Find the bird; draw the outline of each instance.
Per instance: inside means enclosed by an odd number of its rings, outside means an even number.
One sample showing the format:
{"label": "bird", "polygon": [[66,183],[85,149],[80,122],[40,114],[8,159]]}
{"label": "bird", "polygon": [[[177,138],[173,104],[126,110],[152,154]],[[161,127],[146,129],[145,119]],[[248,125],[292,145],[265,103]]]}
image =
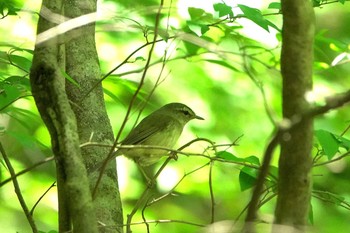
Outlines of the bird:
{"label": "bird", "polygon": [[[157,146],[163,147],[171,149],[174,147],[182,132],[186,124],[193,119],[203,120],[205,119],[195,114],[191,108],[181,103],[169,103],[158,109],[147,116],[133,129],[129,133],[121,142],[121,146],[130,145]],[[167,151],[163,149],[153,148],[120,148],[115,153],[117,156],[122,154],[126,157],[134,160],[140,167],[146,167],[158,162],[162,156],[166,155]]]}

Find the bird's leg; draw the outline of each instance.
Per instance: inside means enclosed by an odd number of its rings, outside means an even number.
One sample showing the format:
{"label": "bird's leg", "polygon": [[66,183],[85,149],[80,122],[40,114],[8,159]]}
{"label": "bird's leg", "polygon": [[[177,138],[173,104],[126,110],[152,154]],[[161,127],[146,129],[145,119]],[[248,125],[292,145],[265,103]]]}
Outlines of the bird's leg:
{"label": "bird's leg", "polygon": [[172,150],[169,154],[169,157],[175,160],[176,162],[178,159],[178,157],[177,152],[173,151]]}
{"label": "bird's leg", "polygon": [[152,174],[148,174],[144,166],[142,166],[138,163],[136,163],[147,184],[147,185],[149,188],[153,188],[156,183],[156,180],[154,179]]}

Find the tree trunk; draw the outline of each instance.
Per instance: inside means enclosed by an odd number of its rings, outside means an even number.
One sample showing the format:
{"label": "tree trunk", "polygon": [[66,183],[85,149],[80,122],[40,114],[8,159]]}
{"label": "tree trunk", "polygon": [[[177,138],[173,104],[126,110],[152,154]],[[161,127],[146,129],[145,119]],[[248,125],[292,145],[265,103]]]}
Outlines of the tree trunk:
{"label": "tree trunk", "polygon": [[[111,125],[107,115],[103,96],[103,92],[101,83],[96,86],[101,77],[98,57],[95,44],[95,24],[92,23],[66,33],[66,73],[79,84],[79,87],[70,82],[66,82],[67,95],[71,101],[71,105],[77,119],[79,137],[82,144],[90,140],[106,144],[112,144],[114,139]],[[97,220],[108,227],[100,227],[100,232],[122,232],[123,217],[120,196],[118,188],[116,168],[116,164],[111,162],[106,169],[98,188],[94,203]],[[84,160],[89,172],[90,188],[94,190],[99,171],[93,171],[97,164],[100,164],[105,159],[109,152],[109,148],[99,147],[82,147],[82,152]],[[65,4],[65,16],[69,18],[73,18],[96,12],[96,0],[89,0],[87,4],[80,5],[81,1],[70,1]]]}
{"label": "tree trunk", "polygon": [[[111,163],[107,168],[99,186],[96,198],[92,201],[91,190],[95,185],[98,172],[88,174],[88,171],[107,156],[109,150],[101,147],[80,148],[80,144],[91,140],[95,142],[111,143],[113,139],[113,134],[104,104],[103,93],[101,85],[97,85],[86,98],[82,98],[100,78],[100,69],[95,44],[95,24],[91,23],[72,30],[64,34],[48,34],[52,38],[36,44],[31,72],[31,78],[32,92],[39,111],[50,133],[52,141],[52,148],[56,159],[57,181],[59,205],[59,232],[121,232],[122,232],[122,208],[118,188],[115,164]],[[76,1],[48,0],[44,0],[38,24],[38,42],[41,34],[61,23],[59,16],[65,11],[66,20],[88,14],[96,12],[96,0]],[[63,70],[78,83],[79,88],[65,79],[63,74]],[[104,224],[98,227],[97,223]]]}
{"label": "tree trunk", "polygon": [[[30,77],[32,93],[41,116],[48,129],[51,136],[52,145],[52,149],[55,156],[57,175],[57,181],[59,205],[59,232],[70,232],[73,226],[74,232],[97,232],[97,223],[94,211],[86,168],[85,168],[79,145],[79,139],[75,115],[70,106],[69,102],[65,89],[65,80],[60,69],[58,62],[60,55],[59,48],[58,35],[53,35],[53,37],[41,43],[37,43],[35,47]],[[56,26],[57,18],[51,17],[55,14],[60,15],[61,11],[62,1],[58,0],[43,0],[37,29],[38,39],[40,34]]]}
{"label": "tree trunk", "polygon": [[[311,173],[312,159],[311,154],[313,134],[313,120],[311,117],[300,120],[300,116],[310,107],[306,97],[307,92],[311,90],[312,86],[313,51],[314,29],[314,12],[310,1],[306,0],[282,0],[283,25],[282,40],[281,65],[281,70],[283,78],[283,117],[293,122],[298,122],[293,129],[286,134],[282,136],[281,145],[281,152],[279,162],[279,173],[278,196],[275,214],[276,220],[276,224],[292,226],[294,230],[300,230],[306,225],[309,211],[312,180],[311,179]],[[274,228],[276,232],[280,232],[277,225]]]}

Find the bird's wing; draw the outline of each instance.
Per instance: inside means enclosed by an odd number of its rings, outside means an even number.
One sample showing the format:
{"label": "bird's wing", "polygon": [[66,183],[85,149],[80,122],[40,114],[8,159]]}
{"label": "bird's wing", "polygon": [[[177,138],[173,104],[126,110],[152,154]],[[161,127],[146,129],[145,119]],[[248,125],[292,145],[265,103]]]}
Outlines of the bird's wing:
{"label": "bird's wing", "polygon": [[158,132],[164,130],[167,126],[168,121],[167,116],[161,115],[160,114],[157,116],[157,120],[155,123],[154,119],[147,117],[142,120],[129,134],[122,142],[123,145],[132,145],[141,144],[148,138]]}

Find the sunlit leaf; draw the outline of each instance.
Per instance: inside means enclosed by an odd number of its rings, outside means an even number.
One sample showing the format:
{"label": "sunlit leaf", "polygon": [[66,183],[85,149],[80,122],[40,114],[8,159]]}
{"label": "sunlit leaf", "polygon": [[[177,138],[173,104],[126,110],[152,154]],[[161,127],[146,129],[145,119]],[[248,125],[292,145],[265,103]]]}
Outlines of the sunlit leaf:
{"label": "sunlit leaf", "polygon": [[205,25],[207,24],[202,24],[191,22],[193,21],[188,21],[187,24],[188,28],[198,36],[201,36],[209,30],[209,26]]}
{"label": "sunlit leaf", "polygon": [[267,31],[269,31],[268,25],[269,27],[269,22],[264,18],[260,10],[256,9],[257,8],[252,8],[245,5],[238,4],[238,6],[241,10],[246,18],[250,19],[252,21]]}
{"label": "sunlit leaf", "polygon": [[268,7],[270,9],[276,9],[280,10],[281,8],[281,3],[279,2],[271,2]]}
{"label": "sunlit leaf", "polygon": [[139,56],[135,58],[135,61],[146,61],[146,59],[144,57],[140,56]]}
{"label": "sunlit leaf", "polygon": [[240,71],[235,67],[227,63],[226,61],[220,60],[206,59],[205,61],[216,64],[220,65],[234,71],[238,71],[236,72]]}
{"label": "sunlit leaf", "polygon": [[188,10],[188,12],[192,20],[195,20],[200,18],[205,12],[204,10],[199,8],[189,7]]}
{"label": "sunlit leaf", "polygon": [[331,63],[332,66],[334,66],[341,62],[342,60],[348,56],[348,53],[344,52],[342,53],[341,53],[337,56],[335,57]]}
{"label": "sunlit leaf", "polygon": [[219,13],[219,17],[226,16],[228,15],[230,18],[233,18],[234,15],[233,14],[232,7],[227,5],[223,3],[215,3],[213,6],[214,10],[218,12]]}
{"label": "sunlit leaf", "polygon": [[330,65],[324,62],[316,62],[315,60],[314,65],[314,67],[320,69],[326,69],[330,68]]}

